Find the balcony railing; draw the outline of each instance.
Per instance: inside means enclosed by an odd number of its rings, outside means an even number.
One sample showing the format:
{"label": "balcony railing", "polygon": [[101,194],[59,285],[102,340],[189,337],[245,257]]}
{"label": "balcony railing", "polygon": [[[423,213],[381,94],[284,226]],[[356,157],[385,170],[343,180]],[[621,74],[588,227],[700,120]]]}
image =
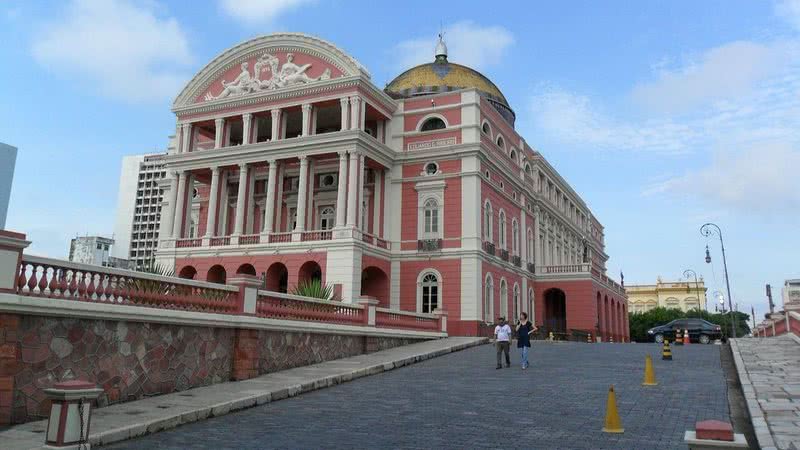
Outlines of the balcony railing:
{"label": "balcony railing", "polygon": [[437,251],[442,249],[442,239],[423,239],[418,241],[418,251],[428,252]]}
{"label": "balcony railing", "polygon": [[389,242],[381,238],[371,234],[367,233],[362,233],[362,241],[376,246],[380,248],[387,249],[391,248]]}
{"label": "balcony railing", "polygon": [[269,235],[269,243],[286,243],[291,242],[292,238],[292,232],[283,232],[281,233],[273,233]]}
{"label": "balcony railing", "polygon": [[288,320],[298,320],[357,325],[365,324],[365,312],[363,306],[323,300],[319,300],[268,291],[259,291],[257,300],[256,313],[257,317]]}
{"label": "balcony railing", "polygon": [[220,237],[214,237],[209,240],[209,245],[212,246],[227,246],[231,244],[230,236],[224,236]]}
{"label": "balcony railing", "polygon": [[512,263],[517,267],[521,267],[521,257],[516,255],[515,254],[512,258]]}
{"label": "balcony railing", "polygon": [[507,249],[500,249],[499,253],[499,257],[504,261],[509,261],[509,253]]}
{"label": "balcony railing", "polygon": [[196,238],[190,238],[186,239],[180,239],[176,240],[175,245],[176,248],[183,248],[200,247],[202,244],[202,239]]}
{"label": "balcony railing", "polygon": [[301,240],[304,241],[309,241],[332,240],[332,231],[328,230],[319,230],[315,231],[307,231],[302,233]]}
{"label": "balcony railing", "polygon": [[493,256],[495,255],[495,244],[491,242],[485,241],[483,243],[483,249],[489,254]]}
{"label": "balcony railing", "polygon": [[239,244],[242,245],[246,245],[259,244],[261,240],[260,235],[258,234],[255,234],[251,235],[243,235],[239,237]]}
{"label": "balcony railing", "polygon": [[541,273],[546,274],[554,274],[577,273],[589,273],[590,269],[589,264],[569,264],[565,265],[550,265],[541,267]]}
{"label": "balcony railing", "polygon": [[375,321],[377,327],[393,328],[410,329],[414,329],[422,331],[438,331],[440,326],[438,316],[431,314],[421,314],[406,312],[384,308],[376,308],[376,314]]}

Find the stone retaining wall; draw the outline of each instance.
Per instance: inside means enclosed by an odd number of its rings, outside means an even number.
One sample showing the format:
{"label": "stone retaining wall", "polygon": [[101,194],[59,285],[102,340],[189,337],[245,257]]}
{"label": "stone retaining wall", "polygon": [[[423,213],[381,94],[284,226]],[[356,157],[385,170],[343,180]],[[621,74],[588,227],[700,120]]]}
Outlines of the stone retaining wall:
{"label": "stone retaining wall", "polygon": [[49,413],[49,402],[42,391],[59,381],[78,378],[97,383],[105,391],[96,402],[101,406],[237,379],[246,379],[263,374],[417,342],[420,339],[212,327],[125,321],[51,317],[16,314],[0,314],[0,424],[21,423],[46,417]]}

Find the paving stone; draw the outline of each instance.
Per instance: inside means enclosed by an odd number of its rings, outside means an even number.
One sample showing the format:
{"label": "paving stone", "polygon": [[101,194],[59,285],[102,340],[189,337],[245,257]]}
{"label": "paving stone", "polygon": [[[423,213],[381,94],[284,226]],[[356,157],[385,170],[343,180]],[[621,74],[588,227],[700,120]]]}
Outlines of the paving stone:
{"label": "paving stone", "polygon": [[[662,361],[658,345],[593,344],[573,343],[568,344],[535,344],[531,354],[531,368],[523,371],[517,366],[496,371],[494,347],[484,345],[309,393],[110,446],[114,449],[160,448],[164,449],[313,448],[340,449],[361,448],[489,448],[512,447],[559,449],[684,449],[683,432],[694,428],[695,422],[708,419],[729,421],[726,385],[717,346],[688,346],[674,352],[674,361]],[[619,435],[602,433],[607,392],[610,384],[615,386],[617,404],[626,433]],[[659,386],[641,387],[645,354],[651,354]],[[511,360],[519,361],[515,352]]]}

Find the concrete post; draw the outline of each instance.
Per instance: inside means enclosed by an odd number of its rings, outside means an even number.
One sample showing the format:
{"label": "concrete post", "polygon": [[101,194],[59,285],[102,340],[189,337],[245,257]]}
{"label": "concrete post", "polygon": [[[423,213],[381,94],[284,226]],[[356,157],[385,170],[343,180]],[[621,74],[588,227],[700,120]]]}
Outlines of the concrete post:
{"label": "concrete post", "polygon": [[87,381],[77,380],[71,380],[55,384],[53,388],[45,389],[45,393],[52,401],[46,436],[46,448],[71,449],[89,449],[88,439],[91,421],[91,402],[104,392],[94,384]]}
{"label": "concrete post", "polygon": [[0,292],[14,293],[16,289],[16,283],[22,258],[23,250],[30,245],[30,241],[27,242],[25,234],[4,230],[0,230]]}
{"label": "concrete post", "polygon": [[227,284],[239,287],[238,306],[238,314],[252,315],[256,315],[256,309],[258,293],[258,289],[262,286],[262,280],[255,275],[238,274],[228,279]]}
{"label": "concrete post", "polygon": [[364,307],[364,323],[365,325],[374,327],[376,324],[376,308],[379,303],[379,301],[373,297],[364,296],[360,298],[356,303]]}
{"label": "concrete post", "polygon": [[442,333],[447,333],[447,329],[448,311],[438,308],[433,311],[433,314],[437,316],[440,324],[440,329]]}

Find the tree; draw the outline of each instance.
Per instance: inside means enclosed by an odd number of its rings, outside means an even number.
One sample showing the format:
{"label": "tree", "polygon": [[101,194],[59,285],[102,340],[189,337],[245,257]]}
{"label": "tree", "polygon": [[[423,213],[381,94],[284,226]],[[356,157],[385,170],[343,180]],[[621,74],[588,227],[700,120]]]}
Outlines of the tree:
{"label": "tree", "polygon": [[[668,308],[658,307],[645,312],[637,312],[629,313],[629,323],[631,340],[638,342],[647,342],[652,338],[647,334],[647,330],[656,326],[663,325],[675,319],[690,318],[700,318],[709,322],[721,326],[723,337],[728,338],[730,330],[730,313],[712,313],[700,309],[696,309],[685,312],[674,308]],[[750,315],[738,311],[734,313],[736,324],[736,337],[741,337],[750,333],[749,321]]]}

